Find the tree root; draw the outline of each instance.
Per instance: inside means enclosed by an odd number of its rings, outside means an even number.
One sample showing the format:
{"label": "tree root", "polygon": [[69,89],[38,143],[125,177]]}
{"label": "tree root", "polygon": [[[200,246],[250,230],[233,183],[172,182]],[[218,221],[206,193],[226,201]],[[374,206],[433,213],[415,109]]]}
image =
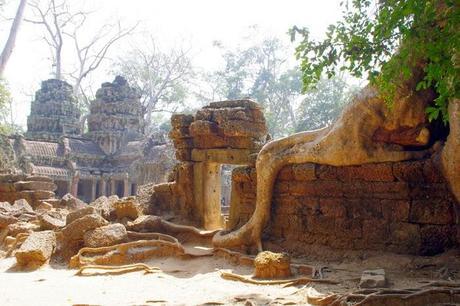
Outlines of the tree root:
{"label": "tree root", "polygon": [[407,289],[398,290],[388,289],[371,289],[361,290],[346,294],[335,294],[323,297],[311,296],[307,296],[307,302],[312,305],[322,306],[329,305],[333,306],[358,305],[380,305],[405,306],[428,305],[432,305],[440,303],[458,303],[460,300],[460,285],[456,284],[449,284],[448,287],[434,288],[427,288]]}
{"label": "tree root", "polygon": [[[156,267],[151,267],[145,264],[141,263],[137,263],[133,264],[117,266],[97,265],[87,265],[80,268],[74,275],[84,276],[105,275],[105,274],[116,275],[142,270],[144,270],[145,274],[150,273],[161,272],[161,269]],[[85,270],[104,270],[105,272],[84,273]]]}
{"label": "tree root", "polygon": [[244,276],[228,272],[220,271],[222,278],[229,280],[238,281],[251,284],[262,285],[285,285],[285,287],[303,284],[312,283],[337,284],[341,282],[325,279],[316,279],[304,277],[290,279],[276,280],[258,280],[254,279]]}
{"label": "tree root", "polygon": [[[117,265],[134,262],[138,262],[154,256],[181,256],[185,253],[184,249],[180,243],[162,240],[139,240],[111,246],[95,248],[85,247],[79,250],[77,254],[71,258],[69,265],[72,268],[76,268],[88,265]],[[84,256],[87,255],[94,255],[92,256]],[[176,240],[172,237],[173,240]]]}
{"label": "tree root", "polygon": [[250,266],[254,267],[254,258],[253,256],[249,256],[238,252],[233,251],[223,248],[214,248],[213,252],[214,256],[222,257],[223,258],[235,264],[240,265]]}

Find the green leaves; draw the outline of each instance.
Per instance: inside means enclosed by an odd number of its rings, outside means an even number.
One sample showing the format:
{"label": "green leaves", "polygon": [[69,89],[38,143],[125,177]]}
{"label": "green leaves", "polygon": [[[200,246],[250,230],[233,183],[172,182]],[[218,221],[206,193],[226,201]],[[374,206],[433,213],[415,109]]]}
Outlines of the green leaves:
{"label": "green leaves", "polygon": [[308,29],[295,27],[290,30],[292,40],[299,39],[295,54],[301,61],[302,78],[304,91],[314,87],[323,75],[330,78],[338,71],[347,71],[354,77],[365,77],[380,89],[381,94],[390,107],[399,84],[412,78],[415,66],[423,64],[425,74],[416,86],[415,90],[435,89],[437,98],[427,111],[429,120],[441,118],[447,123],[447,104],[449,99],[460,95],[460,59],[460,2],[451,0],[390,0],[382,1],[355,0],[344,2],[343,19],[335,24],[328,27],[324,41],[315,41],[308,36]]}

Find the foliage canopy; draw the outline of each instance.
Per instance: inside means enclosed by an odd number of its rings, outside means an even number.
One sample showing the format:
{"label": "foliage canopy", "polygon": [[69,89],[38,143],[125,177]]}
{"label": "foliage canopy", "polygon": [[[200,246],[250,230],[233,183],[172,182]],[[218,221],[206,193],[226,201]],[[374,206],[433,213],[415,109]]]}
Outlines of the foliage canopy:
{"label": "foliage canopy", "polygon": [[433,88],[437,94],[434,104],[427,109],[429,120],[440,118],[447,122],[447,106],[449,98],[458,97],[460,92],[460,0],[344,0],[342,4],[343,8],[343,20],[329,26],[324,40],[318,41],[311,38],[308,29],[295,27],[290,29],[291,39],[296,41],[296,36],[302,37],[296,49],[296,55],[301,61],[302,79],[305,92],[318,82],[323,74],[331,77],[339,71],[349,71],[355,78],[367,77],[372,84],[376,85],[383,98],[391,105],[398,85],[411,77],[413,69],[416,65],[423,64],[424,76],[417,85],[416,90]]}

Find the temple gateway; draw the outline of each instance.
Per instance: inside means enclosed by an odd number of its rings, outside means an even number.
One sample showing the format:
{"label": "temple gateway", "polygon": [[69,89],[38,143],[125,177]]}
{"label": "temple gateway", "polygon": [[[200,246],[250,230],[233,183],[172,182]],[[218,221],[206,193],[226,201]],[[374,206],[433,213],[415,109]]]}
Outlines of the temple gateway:
{"label": "temple gateway", "polygon": [[103,195],[127,196],[136,194],[137,186],[146,182],[159,182],[166,171],[158,171],[158,161],[165,157],[168,151],[165,142],[147,138],[144,134],[144,123],[139,95],[127,82],[123,77],[117,76],[112,83],[104,83],[97,91],[95,100],[91,102],[89,114],[86,119],[87,127],[82,125],[81,114],[74,96],[72,86],[64,81],[53,79],[43,81],[32,102],[30,115],[27,121],[27,131],[25,135],[10,136],[10,142],[14,155],[16,165],[26,174],[47,176],[52,178],[57,186],[56,194],[61,197],[68,192],[88,203]]}

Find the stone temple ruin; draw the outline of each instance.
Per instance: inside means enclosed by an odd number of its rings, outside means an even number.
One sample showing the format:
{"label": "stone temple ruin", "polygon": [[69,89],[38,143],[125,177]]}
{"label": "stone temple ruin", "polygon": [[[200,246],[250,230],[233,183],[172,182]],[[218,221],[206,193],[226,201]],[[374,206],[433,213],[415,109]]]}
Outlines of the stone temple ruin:
{"label": "stone temple ruin", "polygon": [[[460,99],[450,104],[451,124],[447,139],[438,136],[425,121],[424,108],[407,98],[400,102],[398,111],[392,113],[371,93],[357,96],[334,125],[321,130],[300,133],[270,142],[262,107],[251,99],[213,102],[191,115],[176,114],[171,117],[172,130],[169,135],[173,141],[177,163],[166,182],[142,187],[143,193],[132,197],[137,185],[152,173],[150,168],[133,175],[133,164],[146,165],[155,145],[145,146],[142,154],[136,153],[142,143],[142,124],[135,95],[123,79],[117,78],[114,83],[104,83],[90,109],[87,134],[74,136],[79,127],[69,124],[66,129],[60,120],[50,120],[52,127],[35,128],[33,135],[42,139],[29,139],[30,135],[10,139],[16,162],[24,167],[24,174],[0,174],[0,255],[13,260],[16,269],[32,269],[48,263],[64,265],[77,272],[66,280],[70,282],[79,275],[120,274],[140,270],[149,273],[173,274],[173,277],[145,278],[147,282],[173,282],[185,277],[187,286],[208,276],[219,266],[218,280],[238,281],[245,284],[294,286],[313,283],[328,294],[288,294],[301,299],[288,304],[335,305],[435,305],[460,302],[460,284],[452,280],[460,270],[458,213],[460,162],[458,154]],[[181,264],[181,270],[197,265],[200,276],[189,283],[190,272],[170,269],[163,259],[155,261],[163,268],[149,266],[157,257],[190,261],[194,264]],[[374,264],[386,265],[392,274],[392,283],[387,281],[385,271]],[[85,199],[87,204],[68,194],[60,198],[61,188]],[[374,262],[365,260],[369,254],[389,256]],[[351,271],[350,259],[360,262]],[[373,269],[364,271],[360,264],[364,262]],[[334,263],[331,256],[338,256],[340,263]],[[241,274],[234,266],[247,268]],[[31,118],[29,122],[47,122]],[[233,300],[230,304],[248,300]]]}
{"label": "stone temple ruin", "polygon": [[105,83],[98,89],[95,100],[91,102],[89,114],[87,118],[87,132],[81,124],[80,111],[77,106],[72,87],[64,81],[52,79],[42,82],[41,89],[36,92],[35,98],[31,105],[31,112],[27,122],[27,131],[25,135],[11,136],[10,143],[16,164],[25,174],[49,176],[57,186],[56,195],[62,196],[68,193],[86,202],[90,202],[103,195],[113,195],[124,196],[135,195],[139,185],[148,182],[162,181],[165,171],[158,162],[166,157],[168,152],[165,144],[146,137],[143,133],[144,124],[139,96],[122,77],[117,77],[113,83]]}

